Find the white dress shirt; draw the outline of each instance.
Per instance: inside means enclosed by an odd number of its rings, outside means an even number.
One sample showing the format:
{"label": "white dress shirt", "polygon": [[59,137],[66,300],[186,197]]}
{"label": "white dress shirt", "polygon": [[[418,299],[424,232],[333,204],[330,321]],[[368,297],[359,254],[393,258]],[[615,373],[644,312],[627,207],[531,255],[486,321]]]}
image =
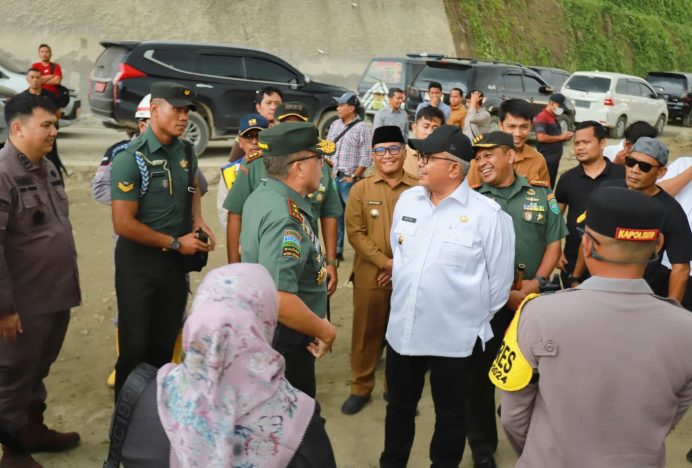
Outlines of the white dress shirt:
{"label": "white dress shirt", "polygon": [[393,251],[393,289],[390,315],[386,335],[387,342],[398,354],[451,357],[470,357],[478,336],[485,344],[493,335],[490,325],[491,318],[507,301],[514,275],[515,236],[511,217],[504,212],[497,203],[471,189],[465,181],[448,197],[435,206],[431,201],[429,192],[421,186],[412,188],[402,193],[395,207],[391,232],[391,243]]}
{"label": "white dress shirt", "polygon": [[[659,180],[662,181],[667,180],[679,175],[692,165],[692,157],[680,157],[667,166],[667,173]],[[692,183],[688,183],[674,198],[679,202],[686,214],[691,227],[692,225]],[[666,253],[664,251],[662,262],[668,269],[671,269],[671,265]],[[691,268],[690,276],[692,276],[692,270]],[[689,263],[692,269],[692,262]]]}

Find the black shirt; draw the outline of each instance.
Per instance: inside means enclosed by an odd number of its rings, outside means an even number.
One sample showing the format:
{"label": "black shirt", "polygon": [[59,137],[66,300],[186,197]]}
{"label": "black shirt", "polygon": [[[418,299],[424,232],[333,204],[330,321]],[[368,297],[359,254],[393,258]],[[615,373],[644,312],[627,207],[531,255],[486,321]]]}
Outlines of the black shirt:
{"label": "black shirt", "polygon": [[[661,259],[665,251],[671,264],[688,264],[692,259],[692,232],[685,212],[680,205],[678,201],[662,189],[659,188],[659,192],[651,197],[662,204],[665,210],[665,215],[661,232],[664,236],[664,243],[657,261],[648,264],[644,277],[657,295],[668,296],[668,283],[666,275],[659,271],[659,267],[664,268],[661,264]],[[627,187],[624,180],[614,180],[605,182],[603,186]]]}
{"label": "black shirt", "polygon": [[557,201],[568,206],[566,223],[569,233],[566,239],[564,252],[568,262],[568,272],[572,272],[575,264],[580,242],[580,237],[576,229],[577,225],[576,220],[586,209],[587,200],[590,194],[605,181],[611,179],[620,179],[624,185],[625,170],[623,166],[613,164],[609,159],[604,158],[606,165],[602,172],[594,179],[585,173],[581,164],[563,173],[556,184],[555,193]]}

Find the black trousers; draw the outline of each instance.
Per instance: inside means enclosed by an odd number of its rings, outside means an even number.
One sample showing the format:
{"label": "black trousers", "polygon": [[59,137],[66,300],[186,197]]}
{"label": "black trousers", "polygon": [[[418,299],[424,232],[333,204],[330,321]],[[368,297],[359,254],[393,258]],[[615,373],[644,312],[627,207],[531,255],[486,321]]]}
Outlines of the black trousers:
{"label": "black trousers", "polygon": [[118,309],[118,334],[120,352],[116,365],[115,399],[130,372],[140,363],[146,362],[157,367],[170,362],[176,338],[181,326],[185,307],[187,302],[188,288],[181,255],[176,252],[164,252],[158,249],[144,246],[120,237],[117,242],[115,252],[116,273],[115,278]]}
{"label": "black trousers", "polygon": [[305,347],[305,345],[299,345],[289,351],[282,352],[286,362],[285,376],[289,383],[309,396],[315,399],[316,393],[315,358]]}
{"label": "black trousers", "polygon": [[303,437],[302,441],[288,467],[289,468],[336,468],[336,464],[332,447],[329,438],[325,429],[325,419],[321,416],[319,403],[315,401],[315,411]]}
{"label": "black trousers", "polygon": [[407,356],[398,354],[387,344],[386,375],[388,386],[388,403],[386,411],[384,449],[380,458],[380,468],[404,468],[407,464],[415,434],[415,417],[417,405],[420,399],[425,379],[425,373],[430,369],[430,382],[436,417],[435,427],[430,446],[430,457],[433,468],[457,468],[463,456],[465,435],[465,404],[472,366],[472,358],[454,358],[430,356]]}
{"label": "black trousers", "polygon": [[513,318],[514,312],[504,306],[495,315],[491,321],[491,326],[494,337],[485,344],[485,350],[479,347],[474,351],[473,360],[473,367],[466,406],[466,435],[474,457],[481,455],[491,455],[495,453],[498,443],[495,407],[495,388],[489,378],[488,373],[501,344],[505,331]]}

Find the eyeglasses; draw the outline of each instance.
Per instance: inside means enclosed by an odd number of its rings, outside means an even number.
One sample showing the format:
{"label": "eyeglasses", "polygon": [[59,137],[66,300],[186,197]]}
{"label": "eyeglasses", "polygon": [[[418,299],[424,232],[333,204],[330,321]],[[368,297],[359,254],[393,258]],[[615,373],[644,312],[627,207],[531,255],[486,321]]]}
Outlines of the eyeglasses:
{"label": "eyeglasses", "polygon": [[421,161],[423,165],[427,165],[429,163],[430,159],[434,159],[443,160],[451,162],[460,162],[455,160],[448,158],[433,156],[432,155],[419,152],[418,155],[419,160]]}
{"label": "eyeglasses", "polygon": [[321,161],[319,162],[323,162],[324,155],[319,153],[317,153],[310,156],[305,157],[293,160],[291,163],[303,161],[311,159],[317,158]]}
{"label": "eyeglasses", "polygon": [[249,132],[242,135],[241,134],[241,138],[242,138],[249,141],[254,140],[258,140],[259,138],[259,131],[255,132]]}
{"label": "eyeglasses", "polygon": [[650,172],[652,168],[657,167],[663,167],[660,165],[656,165],[638,160],[630,156],[627,156],[624,161],[627,167],[632,168],[638,165],[640,170],[645,173]]}
{"label": "eyeglasses", "polygon": [[385,156],[388,151],[390,155],[395,156],[399,154],[401,152],[402,146],[394,145],[395,146],[373,148],[373,152],[376,156],[383,157]]}

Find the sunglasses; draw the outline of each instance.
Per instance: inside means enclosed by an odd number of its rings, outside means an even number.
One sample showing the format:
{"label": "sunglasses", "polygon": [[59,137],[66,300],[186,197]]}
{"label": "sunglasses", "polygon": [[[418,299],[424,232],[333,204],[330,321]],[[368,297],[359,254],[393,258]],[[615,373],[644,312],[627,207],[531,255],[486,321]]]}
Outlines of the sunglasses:
{"label": "sunglasses", "polygon": [[658,168],[663,166],[659,165],[656,165],[638,160],[630,156],[627,156],[624,161],[626,166],[630,168],[634,168],[637,164],[642,172],[647,173],[651,171],[654,167]]}
{"label": "sunglasses", "polygon": [[390,155],[394,156],[398,155],[401,151],[402,150],[402,146],[394,145],[395,146],[384,147],[380,147],[373,149],[373,153],[377,156],[382,157],[384,157],[388,151]]}
{"label": "sunglasses", "polygon": [[240,136],[242,138],[249,141],[254,140],[258,140],[259,138],[259,131],[255,131],[257,132],[248,132]]}

